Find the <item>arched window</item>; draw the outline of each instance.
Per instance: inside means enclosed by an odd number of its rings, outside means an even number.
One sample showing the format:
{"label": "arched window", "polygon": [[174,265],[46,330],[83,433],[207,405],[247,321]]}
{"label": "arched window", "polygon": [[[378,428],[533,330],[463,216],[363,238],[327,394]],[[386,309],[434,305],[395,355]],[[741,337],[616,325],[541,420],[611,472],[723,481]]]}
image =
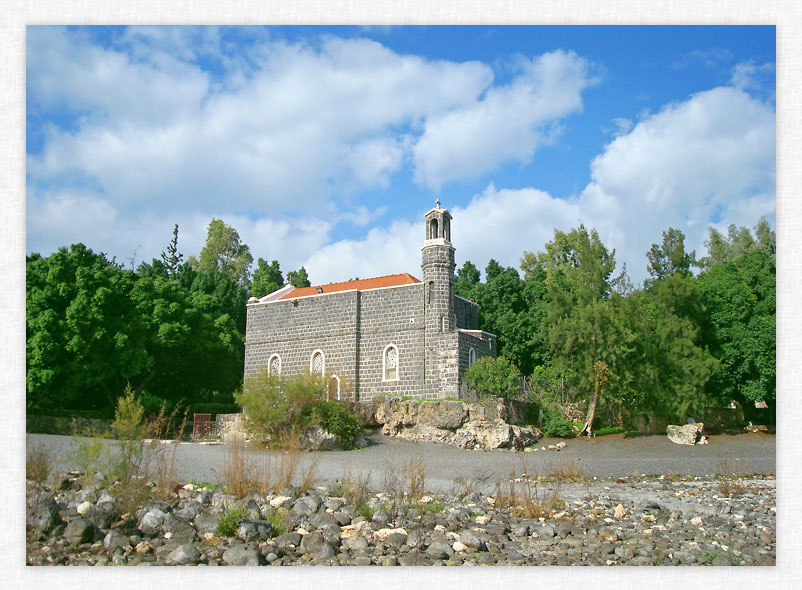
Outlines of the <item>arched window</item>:
{"label": "arched window", "polygon": [[430,223],[430,239],[435,239],[439,237],[438,232],[438,222],[436,218],[433,218]]}
{"label": "arched window", "polygon": [[281,359],[279,355],[275,354],[270,357],[269,362],[269,377],[280,377],[281,373]]}
{"label": "arched window", "polygon": [[310,362],[310,372],[314,375],[318,375],[323,376],[325,373],[325,360],[323,352],[317,349],[312,355]]}
{"label": "arched window", "polygon": [[473,365],[476,361],[476,352],[475,350],[472,346],[469,350],[468,359],[468,364],[469,366]]}
{"label": "arched window", "polygon": [[396,346],[390,343],[383,351],[383,381],[397,381],[399,378],[399,363],[398,350]]}
{"label": "arched window", "polygon": [[433,302],[434,298],[434,281],[430,281],[428,285],[428,303],[430,306]]}
{"label": "arched window", "polygon": [[333,399],[339,401],[340,399],[340,379],[336,375],[332,375],[328,381],[327,396],[327,401],[331,401]]}

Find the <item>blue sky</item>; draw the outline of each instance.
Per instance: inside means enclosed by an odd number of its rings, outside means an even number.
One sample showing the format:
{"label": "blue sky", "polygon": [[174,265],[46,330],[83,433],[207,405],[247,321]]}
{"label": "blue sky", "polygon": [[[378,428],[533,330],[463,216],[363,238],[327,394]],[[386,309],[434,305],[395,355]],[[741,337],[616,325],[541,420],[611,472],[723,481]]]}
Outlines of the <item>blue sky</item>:
{"label": "blue sky", "polygon": [[236,228],[256,258],[278,259],[285,271],[305,265],[314,284],[401,272],[420,275],[423,216],[438,196],[454,215],[453,236],[458,265],[469,259],[482,269],[491,257],[516,268],[523,250],[541,251],[556,229],[567,231],[581,222],[597,230],[636,283],[645,278],[646,250],[671,225],[686,233],[688,246],[702,252],[708,226],[754,225],[761,215],[775,222],[775,27],[435,26],[405,27],[27,27],[27,251],[45,254],[77,241],[126,261],[156,258],[170,240],[173,224],[180,224],[180,249],[187,255],[200,252],[209,220],[217,216]]}

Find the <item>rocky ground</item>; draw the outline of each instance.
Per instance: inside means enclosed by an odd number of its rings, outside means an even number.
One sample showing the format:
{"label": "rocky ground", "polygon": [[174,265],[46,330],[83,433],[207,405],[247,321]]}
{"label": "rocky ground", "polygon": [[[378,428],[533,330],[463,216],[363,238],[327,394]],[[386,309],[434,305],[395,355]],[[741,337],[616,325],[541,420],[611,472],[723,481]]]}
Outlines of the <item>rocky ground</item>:
{"label": "rocky ground", "polygon": [[[776,560],[776,508],[774,475],[725,479],[685,476],[645,476],[607,479],[531,481],[523,474],[488,496],[462,480],[457,497],[415,495],[415,501],[383,493],[373,494],[356,482],[312,489],[300,494],[290,489],[264,496],[253,494],[240,501],[220,490],[187,484],[160,500],[149,500],[131,513],[122,514],[115,493],[85,485],[75,472],[51,479],[48,487],[28,481],[27,486],[27,564],[39,565],[391,565],[774,565]],[[218,527],[220,522],[230,524],[229,537]]]}

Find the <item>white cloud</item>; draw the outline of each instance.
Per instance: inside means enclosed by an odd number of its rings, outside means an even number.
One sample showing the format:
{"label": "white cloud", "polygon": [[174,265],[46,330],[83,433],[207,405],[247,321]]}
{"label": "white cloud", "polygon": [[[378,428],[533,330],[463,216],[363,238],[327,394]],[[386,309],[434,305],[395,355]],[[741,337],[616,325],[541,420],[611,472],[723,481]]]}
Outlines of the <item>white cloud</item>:
{"label": "white cloud", "polygon": [[[400,55],[372,41],[329,38],[318,48],[259,39],[248,53],[255,64],[243,64],[215,52],[221,42],[213,32],[197,49],[195,28],[180,32],[159,28],[129,29],[117,46],[106,48],[91,44],[83,35],[51,27],[30,29],[28,49],[29,104],[35,112],[52,113],[64,108],[81,116],[73,127],[46,130],[43,152],[27,157],[31,184],[41,188],[67,179],[81,179],[123,207],[142,206],[173,210],[189,207],[211,208],[224,198],[232,211],[267,210],[272,214],[287,210],[315,211],[334,193],[386,186],[390,176],[401,167],[410,142],[398,130],[404,127],[419,130],[425,118],[472,102],[493,82],[490,67],[477,62],[457,63]],[[191,60],[210,52],[233,70],[225,73],[235,84],[221,88]]]}
{"label": "white cloud", "polygon": [[591,83],[586,62],[575,54],[558,51],[529,60],[521,60],[521,74],[506,86],[490,88],[480,100],[427,118],[423,135],[413,148],[415,163],[415,177],[418,182],[437,189],[445,182],[465,177],[476,177],[510,160],[529,162],[538,147],[550,140],[556,121],[582,109],[581,91]]}
{"label": "white cloud", "polygon": [[[661,232],[672,226],[686,233],[686,247],[702,254],[708,226],[734,224],[752,227],[762,215],[772,218],[775,211],[775,115],[772,108],[737,89],[724,87],[697,94],[683,102],[672,104],[638,122],[630,132],[613,140],[591,164],[592,180],[579,195],[564,200],[532,188],[516,190],[488,188],[464,207],[453,207],[452,236],[459,265],[469,259],[482,270],[491,256],[506,266],[518,266],[523,250],[540,251],[553,237],[555,228],[566,231],[583,223],[598,230],[607,248],[615,249],[619,268],[626,261],[631,278],[638,283],[646,277],[646,250],[661,239]],[[347,240],[325,246],[306,261],[313,281],[325,282],[402,272],[420,273],[420,248],[423,242],[423,217],[412,221],[397,222],[388,228],[371,230],[363,241]]]}

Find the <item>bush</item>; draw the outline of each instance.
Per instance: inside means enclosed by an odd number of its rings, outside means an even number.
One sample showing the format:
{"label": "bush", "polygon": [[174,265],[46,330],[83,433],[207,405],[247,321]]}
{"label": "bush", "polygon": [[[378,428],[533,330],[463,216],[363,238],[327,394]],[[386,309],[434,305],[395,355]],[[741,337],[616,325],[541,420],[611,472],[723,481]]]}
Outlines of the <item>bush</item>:
{"label": "bush", "polygon": [[357,415],[340,403],[326,401],[326,390],[325,383],[319,376],[303,375],[284,379],[272,378],[263,373],[247,380],[242,393],[235,394],[236,400],[240,403],[249,422],[249,427],[253,433],[274,445],[292,445],[302,431],[314,425],[339,436],[343,449],[352,449],[356,446],[361,429],[361,423]]}
{"label": "bush", "polygon": [[361,424],[359,418],[343,406],[335,402],[321,402],[307,407],[301,414],[301,425],[316,425],[331,433],[340,437],[342,448],[348,450],[356,447],[361,428]]}
{"label": "bush", "polygon": [[301,426],[301,416],[308,407],[326,400],[326,391],[324,382],[319,376],[303,375],[291,378],[282,378],[270,377],[265,370],[256,376],[246,379],[242,392],[235,393],[235,399],[242,407],[253,433],[274,444],[280,440],[284,440]]}
{"label": "bush", "polygon": [[567,438],[575,436],[574,434],[571,422],[563,416],[560,412],[548,408],[544,408],[543,415],[542,431],[544,436],[551,437]]}
{"label": "bush", "polygon": [[476,390],[480,397],[499,397],[510,399],[520,393],[520,374],[517,368],[504,358],[483,357],[476,361],[465,373],[465,381]]}

